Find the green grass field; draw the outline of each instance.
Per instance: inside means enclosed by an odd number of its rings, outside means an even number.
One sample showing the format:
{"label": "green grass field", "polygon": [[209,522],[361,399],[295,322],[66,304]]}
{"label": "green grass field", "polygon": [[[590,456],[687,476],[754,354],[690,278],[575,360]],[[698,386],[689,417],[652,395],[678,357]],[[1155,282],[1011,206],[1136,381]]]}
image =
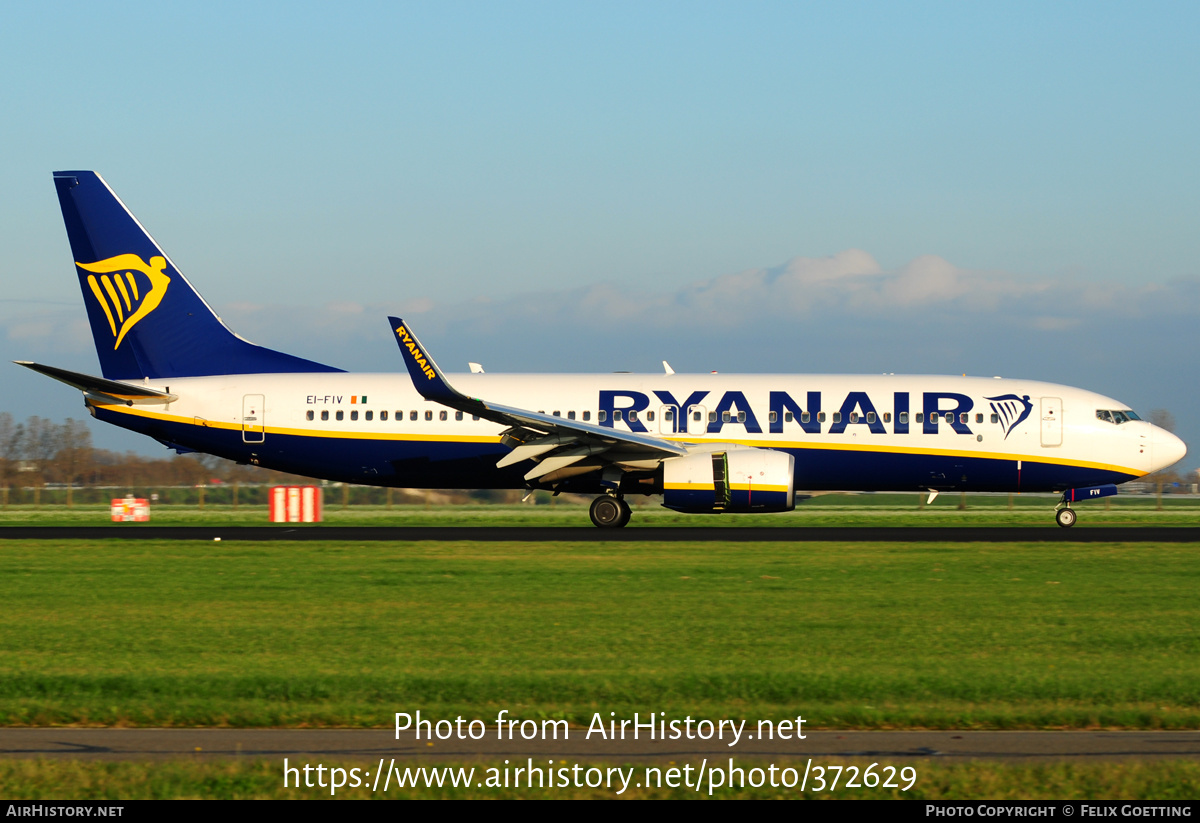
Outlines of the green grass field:
{"label": "green grass field", "polygon": [[492,717],[500,707],[524,717],[564,717],[585,723],[595,710],[755,719],[804,715],[813,727],[1043,728],[1048,727],[1200,728],[1200,650],[1197,545],[1097,544],[1026,545],[994,544],[625,544],[128,542],[118,541],[2,541],[0,557],[0,724],[295,725],[388,726],[393,712],[420,709],[428,716]]}
{"label": "green grass field", "polygon": [[[779,718],[802,713],[812,727],[1067,727],[1198,728],[1200,719],[1196,545],[828,544],[654,544],[131,542],[116,540],[0,542],[0,725],[391,725],[393,712],[419,709],[431,716],[490,717],[502,707],[521,717],[565,717],[585,723],[593,711],[656,711],[712,718]],[[920,780],[911,792],[846,789],[806,797],[1169,799],[1195,797],[1200,765],[1189,761],[1068,764],[949,763],[915,760]],[[0,797],[21,798],[268,798],[328,796],[319,790],[283,789],[279,761],[125,763],[0,760]],[[610,797],[608,790],[446,789],[391,791],[385,797]],[[505,508],[515,516],[583,514],[578,506]],[[717,797],[795,797],[794,792],[766,788],[718,792]],[[631,791],[633,797],[687,797],[690,790]],[[338,793],[343,799],[370,796],[360,790]]]}
{"label": "green grass field", "polygon": [[[961,495],[947,492],[930,505],[921,506],[922,494],[825,494],[800,502],[794,512],[777,514],[686,515],[663,509],[655,498],[628,497],[634,511],[631,525],[654,527],[696,526],[717,527],[890,526],[1045,526],[1056,529],[1053,513],[1057,498],[1052,495],[1016,495],[1010,500],[1007,495],[967,495],[965,509],[960,509]],[[351,505],[342,509],[335,490],[327,493],[325,516],[328,525],[417,526],[546,526],[592,528],[585,503],[541,493],[529,504],[509,505]],[[1128,495],[1076,506],[1080,516],[1077,528],[1108,526],[1194,526],[1200,523],[1200,498],[1166,494],[1161,512],[1153,495]],[[209,505],[152,505],[151,517],[155,525],[197,525],[214,523],[270,526],[265,505]],[[0,509],[0,537],[4,525],[109,525],[108,506],[82,503],[69,508],[60,503],[52,506],[14,505]],[[136,524],[110,524],[115,528],[136,528]]]}

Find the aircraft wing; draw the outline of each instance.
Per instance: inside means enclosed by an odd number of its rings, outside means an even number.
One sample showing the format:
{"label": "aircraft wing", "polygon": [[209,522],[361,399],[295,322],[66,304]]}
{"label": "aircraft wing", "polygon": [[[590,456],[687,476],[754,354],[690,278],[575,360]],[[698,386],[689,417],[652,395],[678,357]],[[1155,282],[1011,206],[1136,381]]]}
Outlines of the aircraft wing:
{"label": "aircraft wing", "polygon": [[665,458],[687,455],[688,451],[684,446],[650,435],[628,432],[468,397],[452,387],[407,324],[399,318],[389,317],[390,324],[411,377],[418,392],[427,399],[508,427],[501,440],[513,450],[497,464],[501,468],[530,458],[540,463],[524,477],[530,481],[591,458],[596,469],[607,463],[634,463],[647,460],[656,462]]}

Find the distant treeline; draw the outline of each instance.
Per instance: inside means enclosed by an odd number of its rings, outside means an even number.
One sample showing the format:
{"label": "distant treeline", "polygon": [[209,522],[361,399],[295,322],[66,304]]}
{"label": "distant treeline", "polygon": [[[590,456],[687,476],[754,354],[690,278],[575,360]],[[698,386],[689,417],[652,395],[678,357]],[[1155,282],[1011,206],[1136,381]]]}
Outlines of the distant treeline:
{"label": "distant treeline", "polygon": [[[121,453],[95,448],[86,422],[69,418],[61,423],[35,416],[18,423],[9,412],[0,412],[0,504],[105,504],[128,493],[138,497],[157,495],[157,503],[188,505],[211,504],[265,505],[271,485],[321,484],[309,478],[237,463],[210,455],[195,454],[149,457],[130,452]],[[419,502],[429,497],[435,502],[514,502],[522,497],[519,491],[493,490],[425,493],[369,487],[332,485],[325,487],[326,505],[377,505]]]}

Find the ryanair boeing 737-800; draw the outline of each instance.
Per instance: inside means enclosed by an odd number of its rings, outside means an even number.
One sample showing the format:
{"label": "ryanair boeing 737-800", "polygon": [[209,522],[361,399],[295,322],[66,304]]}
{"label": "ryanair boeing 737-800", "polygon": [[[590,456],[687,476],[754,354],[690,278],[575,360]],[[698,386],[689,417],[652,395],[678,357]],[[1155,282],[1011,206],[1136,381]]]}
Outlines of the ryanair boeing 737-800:
{"label": "ryanair boeing 737-800", "polygon": [[421,488],[523,488],[595,494],[590,517],[598,527],[623,527],[631,516],[626,494],[661,495],[666,508],[695,513],[790,511],[797,489],[1062,492],[1055,517],[1062,527],[1075,524],[1074,502],[1116,494],[1116,485],[1177,462],[1186,446],[1172,434],[1141,419],[1123,403],[1085,390],[1026,380],[937,376],[663,374],[551,375],[443,374],[409,325],[395,317],[387,319],[408,373],[356,374],[251,344],[228,329],[97,173],[90,171],[63,171],[54,178],[103,378],[24,361],[20,364],[80,389],[92,416],[146,435],[181,452],[194,451],[316,478],[368,485]]}

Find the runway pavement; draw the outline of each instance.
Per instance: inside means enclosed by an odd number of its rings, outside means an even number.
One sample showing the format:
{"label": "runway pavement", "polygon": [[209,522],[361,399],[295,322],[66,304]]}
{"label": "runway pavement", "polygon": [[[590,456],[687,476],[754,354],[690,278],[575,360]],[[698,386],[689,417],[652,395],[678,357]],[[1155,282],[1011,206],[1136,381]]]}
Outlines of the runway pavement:
{"label": "runway pavement", "polygon": [[104,526],[0,526],[0,539],[62,540],[67,539],[241,540],[246,541],[282,540],[303,541],[510,541],[560,543],[569,542],[656,542],[725,543],[748,542],[885,542],[889,543],[1044,542],[1048,543],[1111,542],[1159,543],[1200,542],[1200,527],[1093,527],[1059,528],[1051,522],[1043,527],[768,527],[746,528],[716,527],[674,527],[613,529],[546,527],[336,527],[323,525],[227,526],[216,525],[169,527],[141,524],[124,524]]}
{"label": "runway pavement", "polygon": [[1170,758],[1200,759],[1200,732],[1146,731],[808,731],[805,740],[742,740],[732,747],[727,740],[650,741],[645,739],[618,741],[585,738],[586,728],[571,728],[567,740],[497,740],[493,726],[482,740],[417,740],[410,730],[397,739],[393,729],[139,729],[117,728],[0,728],[0,758],[30,758],[118,761],[154,761],[170,759],[198,759],[207,760],[301,758],[328,762],[375,761],[382,757],[422,761],[454,761],[532,757],[588,761],[639,760],[671,761],[728,756],[740,758],[870,758],[896,762],[917,759],[1019,761],[1052,761],[1136,760]]}

